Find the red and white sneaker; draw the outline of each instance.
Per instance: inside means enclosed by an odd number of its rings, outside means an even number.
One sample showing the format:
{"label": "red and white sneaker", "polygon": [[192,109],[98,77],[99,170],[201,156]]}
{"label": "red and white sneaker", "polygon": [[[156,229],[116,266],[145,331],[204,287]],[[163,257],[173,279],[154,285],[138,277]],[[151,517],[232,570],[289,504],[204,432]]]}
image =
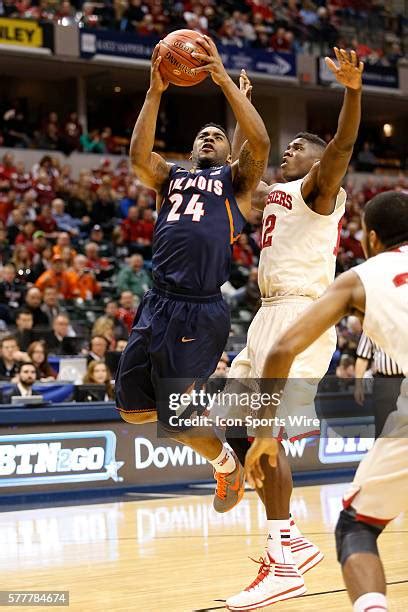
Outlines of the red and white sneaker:
{"label": "red and white sneaker", "polygon": [[294,561],[300,574],[304,574],[313,568],[324,559],[324,556],[317,546],[312,543],[302,536],[291,540],[291,550]]}
{"label": "red and white sneaker", "polygon": [[272,557],[266,551],[265,556],[256,563],[260,563],[260,567],[257,577],[246,589],[234,596],[227,599],[226,604],[227,609],[233,611],[255,610],[261,607],[265,607],[277,602],[303,595],[306,591],[304,580],[295,565],[275,563]]}

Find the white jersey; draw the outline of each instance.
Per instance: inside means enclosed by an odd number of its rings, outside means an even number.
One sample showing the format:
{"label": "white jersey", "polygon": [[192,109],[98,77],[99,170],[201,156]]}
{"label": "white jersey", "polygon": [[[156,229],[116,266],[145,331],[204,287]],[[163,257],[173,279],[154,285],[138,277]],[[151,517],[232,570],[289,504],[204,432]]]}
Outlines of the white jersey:
{"label": "white jersey", "polygon": [[353,268],[360,278],[365,290],[366,298],[366,303],[363,327],[365,333],[388,354],[396,361],[403,371],[405,376],[408,376],[408,245],[382,253]]}
{"label": "white jersey", "polygon": [[346,192],[341,188],[337,197],[335,209],[331,215],[322,215],[315,212],[304,202],[301,192],[302,179],[290,182],[274,184],[269,193],[263,215],[262,248],[259,264],[258,280],[262,298],[268,298],[278,296],[306,296],[315,299],[321,296],[334,279],[336,257],[342,218],[345,212]]}

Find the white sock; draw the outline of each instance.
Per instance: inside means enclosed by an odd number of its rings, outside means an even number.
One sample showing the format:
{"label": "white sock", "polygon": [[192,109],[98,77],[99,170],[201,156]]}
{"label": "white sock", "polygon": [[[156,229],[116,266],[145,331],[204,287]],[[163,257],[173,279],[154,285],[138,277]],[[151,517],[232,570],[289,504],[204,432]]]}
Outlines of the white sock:
{"label": "white sock", "polygon": [[216,472],[226,473],[230,473],[234,471],[236,467],[236,463],[233,455],[231,451],[227,446],[223,446],[221,453],[215,459],[210,461],[214,468]]}
{"label": "white sock", "polygon": [[290,519],[285,520],[267,520],[268,529],[267,550],[270,555],[276,563],[283,564],[294,564],[294,562],[290,544],[291,539],[290,526]]}
{"label": "white sock", "polygon": [[367,593],[359,597],[354,603],[353,608],[353,612],[367,612],[369,609],[369,612],[383,612],[388,610],[386,596],[381,593],[371,592],[373,593]]}
{"label": "white sock", "polygon": [[292,515],[290,515],[290,524],[291,540],[295,539],[296,538],[303,537],[294,520]]}

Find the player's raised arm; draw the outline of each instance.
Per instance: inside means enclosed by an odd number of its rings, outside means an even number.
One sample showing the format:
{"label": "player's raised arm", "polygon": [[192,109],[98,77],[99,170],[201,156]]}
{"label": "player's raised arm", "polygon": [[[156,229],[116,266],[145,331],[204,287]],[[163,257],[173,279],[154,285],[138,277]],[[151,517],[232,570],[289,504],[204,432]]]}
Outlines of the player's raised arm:
{"label": "player's raised arm", "polygon": [[197,72],[208,71],[216,84],[220,86],[232,109],[236,120],[240,127],[246,140],[241,149],[239,159],[233,165],[233,172],[235,193],[241,209],[244,214],[249,212],[250,206],[250,196],[260,181],[268,159],[270,143],[266,128],[260,116],[253,105],[234,83],[225,70],[214,42],[208,36],[203,36],[200,42],[209,55],[194,53],[194,57],[204,61],[205,65],[194,70]]}
{"label": "player's raised arm", "polygon": [[130,157],[132,166],[143,184],[154,189],[159,193],[169,174],[170,167],[160,155],[153,152],[155,133],[158,113],[162,94],[167,88],[169,83],[164,80],[159,71],[159,66],[162,58],[158,54],[158,49],[159,45],[157,45],[154,50],[152,57],[150,84],[144,103],[137,120],[133,132],[130,147]]}
{"label": "player's raised arm", "polygon": [[[265,181],[260,181],[256,189],[252,192],[251,203],[251,207],[262,212],[266,203],[266,198],[270,189],[269,185]],[[232,150],[231,155],[233,164],[238,160],[243,146],[246,141],[245,135],[241,129],[239,123],[236,123],[232,143]],[[239,80],[240,90],[245,96],[252,104],[252,85],[245,70],[242,68]]]}
{"label": "player's raised arm", "polygon": [[326,148],[319,163],[315,164],[304,180],[302,186],[302,194],[306,202],[313,196],[313,211],[325,215],[331,214],[334,210],[336,198],[350,161],[360,125],[361,111],[361,99],[363,63],[359,61],[355,51],[348,52],[342,49],[334,48],[338,64],[328,57],[325,60],[328,67],[334,74],[338,82],[346,88],[343,103],[339,117],[337,130],[335,135]]}
{"label": "player's raised arm", "polygon": [[[237,122],[234,132],[232,142],[232,152],[231,150],[232,163],[238,160],[242,147],[246,140],[246,138],[243,132],[240,127],[239,123]],[[245,70],[246,69],[242,69],[240,74],[239,81],[239,88],[241,92],[245,95],[248,100],[252,103],[252,85],[250,80]]]}

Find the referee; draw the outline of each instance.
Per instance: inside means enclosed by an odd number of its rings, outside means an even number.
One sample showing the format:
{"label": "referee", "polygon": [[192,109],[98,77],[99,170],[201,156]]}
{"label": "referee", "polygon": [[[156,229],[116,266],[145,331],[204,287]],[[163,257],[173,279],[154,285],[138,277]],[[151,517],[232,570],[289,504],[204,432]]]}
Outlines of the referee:
{"label": "referee", "polygon": [[373,408],[375,420],[375,437],[378,438],[390,413],[396,409],[396,404],[404,374],[397,364],[378,346],[363,333],[360,338],[356,353],[357,357],[355,368],[355,386],[354,395],[356,403],[363,406],[364,400],[364,381],[363,377],[371,361],[374,379],[373,390]]}

